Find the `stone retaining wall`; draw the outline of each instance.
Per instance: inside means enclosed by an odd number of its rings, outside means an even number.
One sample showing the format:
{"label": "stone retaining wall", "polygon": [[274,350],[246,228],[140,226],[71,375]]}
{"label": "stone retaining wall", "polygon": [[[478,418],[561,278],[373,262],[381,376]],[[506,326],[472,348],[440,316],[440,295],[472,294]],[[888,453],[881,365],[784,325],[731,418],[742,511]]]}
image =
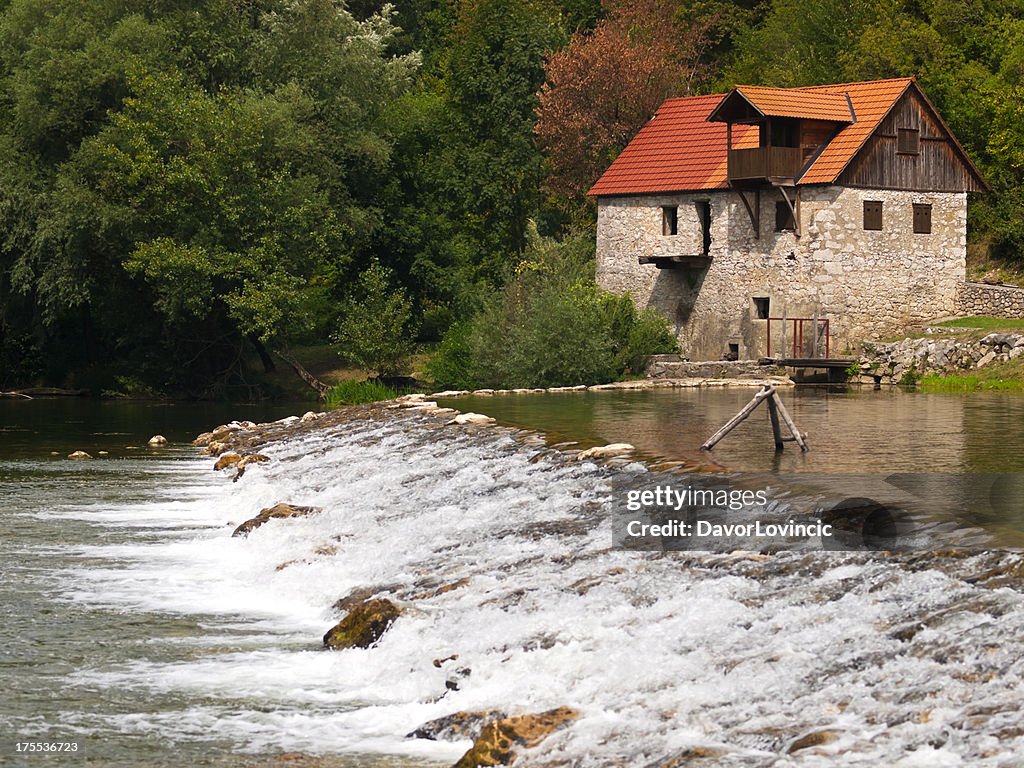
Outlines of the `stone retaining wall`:
{"label": "stone retaining wall", "polygon": [[961,285],[958,297],[959,314],[970,316],[991,316],[1005,318],[1024,318],[1024,289],[1013,287],[970,282],[966,282]]}
{"label": "stone retaining wall", "polygon": [[653,355],[649,360],[646,374],[649,378],[664,379],[706,378],[713,379],[754,379],[769,376],[787,376],[785,368],[772,365],[761,365],[755,360],[727,361],[707,361],[697,362],[683,361],[679,355]]}
{"label": "stone retaining wall", "polygon": [[877,383],[890,384],[913,383],[919,376],[930,373],[954,373],[983,368],[991,363],[1024,357],[1024,333],[992,333],[979,340],[965,341],[948,338],[910,338],[890,343],[864,342],[864,353],[858,360],[859,375],[851,376],[849,380],[855,383]]}

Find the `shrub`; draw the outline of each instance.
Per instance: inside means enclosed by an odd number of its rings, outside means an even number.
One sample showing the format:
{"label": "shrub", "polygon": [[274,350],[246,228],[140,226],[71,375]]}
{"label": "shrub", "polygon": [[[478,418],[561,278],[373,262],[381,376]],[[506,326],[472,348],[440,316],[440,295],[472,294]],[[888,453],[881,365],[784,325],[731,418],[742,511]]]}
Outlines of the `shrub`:
{"label": "shrub", "polygon": [[532,227],[526,256],[502,292],[488,303],[472,320],[448,331],[426,370],[438,386],[459,388],[490,387],[539,387],[602,383],[620,378],[626,371],[639,372],[642,358],[653,353],[677,351],[678,347],[665,319],[653,310],[638,311],[630,297],[607,294],[596,288],[593,276],[593,244],[587,234],[560,243],[539,237]]}
{"label": "shrub", "polygon": [[360,274],[353,294],[341,305],[341,320],[333,340],[343,347],[343,355],[349,360],[364,368],[372,370],[381,376],[397,375],[405,371],[412,353],[415,331],[412,321],[412,303],[403,290],[391,288],[392,271],[374,259],[368,268]]}

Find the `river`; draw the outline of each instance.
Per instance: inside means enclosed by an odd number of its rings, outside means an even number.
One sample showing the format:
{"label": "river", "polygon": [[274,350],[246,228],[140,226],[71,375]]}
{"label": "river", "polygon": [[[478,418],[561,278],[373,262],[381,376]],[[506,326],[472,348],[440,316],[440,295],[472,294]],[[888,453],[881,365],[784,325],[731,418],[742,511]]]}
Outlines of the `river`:
{"label": "river", "polygon": [[[422,722],[460,710],[538,711],[569,704],[581,718],[527,755],[524,765],[657,766],[699,750],[705,765],[1011,765],[1024,750],[1019,693],[1024,626],[1017,554],[881,557],[865,552],[796,552],[773,555],[609,551],[611,528],[605,509],[621,476],[643,477],[644,466],[552,460],[532,441],[504,430],[448,428],[408,413],[346,420],[264,449],[273,461],[251,466],[236,484],[187,443],[195,433],[232,418],[266,420],[301,411],[301,406],[262,408],[73,401],[0,401],[1,568],[0,731],[11,740],[81,740],[89,764],[116,766],[199,765],[433,766],[453,764],[470,744],[404,738]],[[763,423],[746,425],[706,458],[694,448],[752,394],[747,390],[568,395],[462,400],[456,406],[588,444],[628,439],[645,454],[747,472],[1020,472],[1024,443],[1024,399],[1001,395],[923,395],[895,391],[843,393],[809,389],[785,394],[795,420],[810,435],[811,453],[774,456]],[[319,638],[340,616],[333,601],[360,587],[374,587],[406,608],[378,645],[368,650],[324,651]],[[318,516],[269,523],[246,538],[231,537],[232,527],[278,501],[316,505]],[[56,758],[15,756],[7,744],[0,764],[55,765]],[[446,689],[454,666],[433,663],[454,654],[462,671],[457,691]],[[163,449],[145,446],[155,432],[172,441]],[[98,458],[75,463],[64,456],[84,449]]]}

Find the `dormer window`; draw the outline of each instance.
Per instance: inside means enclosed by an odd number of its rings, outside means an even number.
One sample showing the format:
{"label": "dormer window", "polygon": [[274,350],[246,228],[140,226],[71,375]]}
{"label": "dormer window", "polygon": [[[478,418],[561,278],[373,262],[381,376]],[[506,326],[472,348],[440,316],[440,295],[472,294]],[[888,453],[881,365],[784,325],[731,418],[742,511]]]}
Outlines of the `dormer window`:
{"label": "dormer window", "polygon": [[900,154],[908,154],[915,155],[919,154],[920,148],[920,130],[911,128],[900,128],[897,132],[897,152]]}

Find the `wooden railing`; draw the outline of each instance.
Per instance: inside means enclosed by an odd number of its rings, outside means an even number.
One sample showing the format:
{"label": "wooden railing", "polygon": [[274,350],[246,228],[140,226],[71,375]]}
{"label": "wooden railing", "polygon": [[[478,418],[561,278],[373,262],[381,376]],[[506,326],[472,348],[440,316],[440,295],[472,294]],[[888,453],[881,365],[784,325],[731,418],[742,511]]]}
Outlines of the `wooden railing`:
{"label": "wooden railing", "polygon": [[773,322],[777,323],[776,327],[779,331],[780,340],[776,347],[779,357],[785,357],[789,352],[794,359],[828,359],[830,355],[830,326],[828,318],[770,317],[767,320],[766,334],[767,338],[767,357],[772,357],[772,338]]}
{"label": "wooden railing", "polygon": [[794,178],[802,166],[802,150],[798,147],[778,147],[769,146],[750,149],[736,149],[728,151],[728,180],[742,180],[765,179],[772,177]]}

